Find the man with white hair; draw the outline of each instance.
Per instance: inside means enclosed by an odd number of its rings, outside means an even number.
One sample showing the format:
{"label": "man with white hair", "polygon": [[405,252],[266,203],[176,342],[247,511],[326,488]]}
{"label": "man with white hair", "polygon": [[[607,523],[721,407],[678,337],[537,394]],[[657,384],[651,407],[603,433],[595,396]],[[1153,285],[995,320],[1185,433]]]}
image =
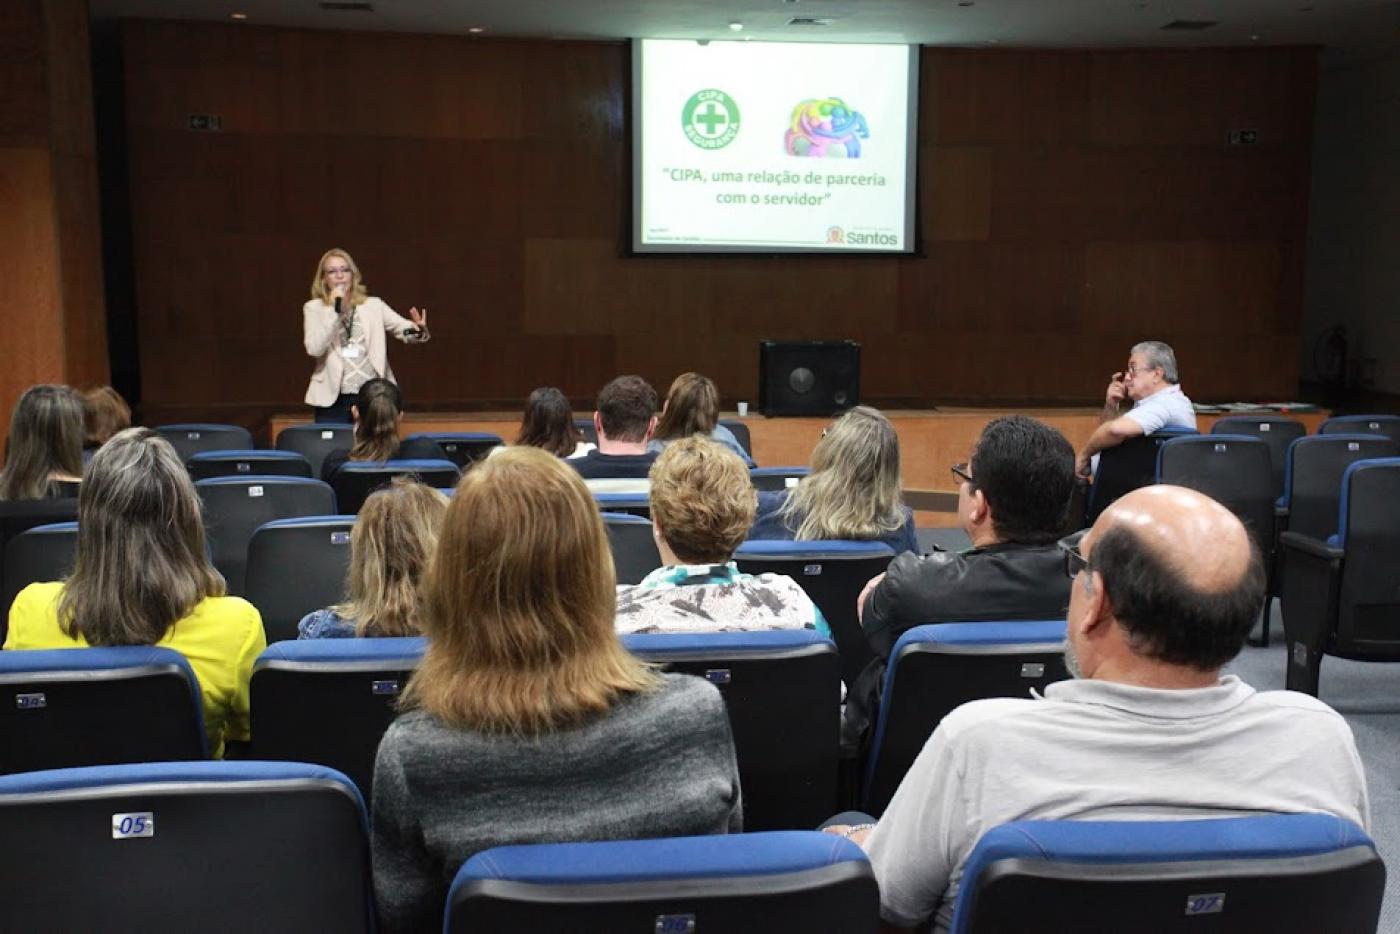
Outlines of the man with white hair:
{"label": "man with white hair", "polygon": [[[1192,402],[1181,389],[1175,355],[1171,347],[1162,341],[1143,341],[1132,348],[1126,373],[1117,371],[1111,377],[1099,426],[1078,455],[1076,469],[1077,475],[1088,478],[1091,473],[1094,455],[1131,438],[1151,434],[1165,427],[1196,429],[1197,425]],[[1134,405],[1126,412],[1121,411],[1124,399],[1133,399]]]}
{"label": "man with white hair", "polygon": [[967,857],[985,831],[1014,820],[1143,820],[1241,816],[1263,813],[1327,812],[1364,826],[1370,823],[1365,775],[1350,729],[1341,716],[1314,697],[1289,691],[1258,691],[1220,669],[1238,654],[1263,600],[1264,574],[1258,550],[1242,523],[1223,506],[1193,490],[1161,484],[1131,492],[1109,506],[1079,543],[1063,542],[1066,574],[1073,580],[1067,620],[1066,662],[1075,679],[1049,685],[1043,697],[982,699],[959,707],[940,722],[876,825],[826,827],[854,839],[867,850],[879,888],[882,918],[890,925],[913,928],[935,914],[940,930],[947,928]]}

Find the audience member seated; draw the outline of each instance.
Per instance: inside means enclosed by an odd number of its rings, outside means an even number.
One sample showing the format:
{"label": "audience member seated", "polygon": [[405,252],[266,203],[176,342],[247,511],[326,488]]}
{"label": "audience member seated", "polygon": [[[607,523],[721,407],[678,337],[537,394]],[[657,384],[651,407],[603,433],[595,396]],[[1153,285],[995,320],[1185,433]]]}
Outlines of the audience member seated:
{"label": "audience member seated", "polygon": [[122,396],[111,386],[104,385],[86,391],[82,394],[84,406],[84,455],[88,456],[113,436],[131,426],[131,409]]}
{"label": "audience member seated", "polygon": [[1066,572],[1073,575],[1065,661],[1076,679],[1052,684],[1043,697],[988,699],[963,705],[941,721],[874,829],[832,828],[863,842],[880,886],[882,917],[891,925],[914,927],[935,913],[942,929],[948,925],[964,862],[983,832],[1015,819],[1152,820],[1308,812],[1329,813],[1367,827],[1370,819],[1365,776],[1350,729],[1342,717],[1317,699],[1289,691],[1259,692],[1219,669],[1238,654],[1263,602],[1265,577],[1260,556],[1241,522],[1223,506],[1192,490],[1162,485],[1135,490],[1109,506],[1075,550],[1066,544]]}
{"label": "audience member seated", "polygon": [[824,433],[812,454],[811,472],[792,489],[759,493],[758,516],[748,538],[758,540],[875,540],[889,545],[897,553],[918,550],[912,511],[902,505],[899,442],[895,430],[886,417],[874,408],[858,406],[841,415]]}
{"label": "audience member seated", "polygon": [[728,449],[701,435],[691,435],[668,444],[650,471],[650,498],[653,533],[664,566],[649,574],[640,584],[618,587],[617,630],[622,633],[653,632],[685,632],[813,628],[830,637],[826,620],[802,588],[788,576],[767,573],[756,576],[740,573],[731,558],[753,523],[756,495],[744,463]]}
{"label": "audience member seated", "polygon": [[11,608],[5,649],[49,649],[87,646],[154,645],[175,649],[187,658],[200,684],[207,735],[215,757],[222,754],[224,740],[249,740],[249,679],[254,661],[267,644],[258,610],[241,598],[224,596],[225,582],[208,560],[199,500],[192,482],[171,445],[149,428],[131,428],[116,435],[94,455],[79,497],[79,531],[74,569],[67,581],[31,584],[18,594]]}
{"label": "audience member seated", "polygon": [[[1130,438],[1151,434],[1165,427],[1196,429],[1197,425],[1193,404],[1180,388],[1177,364],[1173,349],[1168,344],[1158,341],[1144,341],[1132,347],[1126,374],[1117,371],[1111,376],[1099,425],[1079,454],[1076,465],[1077,476],[1090,477],[1095,455]],[[1125,413],[1120,410],[1125,399],[1133,399],[1134,405]]]}
{"label": "audience member seated", "polygon": [[309,613],[298,624],[298,639],[413,636],[419,634],[419,587],[423,569],[434,550],[448,500],[440,491],[400,476],[388,487],[371,494],[361,509],[351,533],[350,558],[347,576],[348,602]]}
{"label": "audience member seated", "polygon": [[408,710],[389,727],[379,748],[374,774],[372,840],[375,890],[383,932],[441,929],[444,899],[456,869],[472,854],[497,845],[694,835],[740,831],[742,807],[736,760],[724,702],[714,685],[692,676],[657,673],[624,650],[614,632],[615,580],[606,533],[595,501],[576,472],[559,459],[533,447],[509,447],[479,462],[461,478],[423,582],[422,620],[427,650],[401,701]]}
{"label": "audience member seated", "polygon": [[533,391],[528,398],[519,432],[513,445],[538,447],[564,458],[581,457],[596,446],[585,441],[574,422],[572,408],[564,394],[555,387],[542,387]]}
{"label": "audience member seated", "polygon": [[445,453],[435,441],[421,438],[406,442],[400,441],[400,425],[403,408],[402,394],[397,384],[387,379],[375,378],[363,384],[358,393],[357,402],[350,407],[354,428],[354,445],[349,449],[340,449],[327,455],[322,466],[322,479],[328,482],[346,461],[380,462],[393,459],[445,459]]}
{"label": "audience member seated", "polygon": [[0,473],[0,501],[18,501],[77,496],[83,472],[82,444],[84,429],[84,412],[82,398],[75,390],[63,385],[36,385],[25,391],[18,401],[12,414],[7,444],[8,448],[4,469]]}
{"label": "audience member seated", "polygon": [[906,553],[895,558],[886,572],[869,581],[857,602],[863,631],[875,655],[849,693],[843,734],[848,745],[862,742],[874,718],[889,656],[897,640],[909,629],[930,622],[994,621],[1062,618],[1069,598],[1069,583],[1064,576],[1062,558],[1055,544],[1064,522],[1074,482],[1074,449],[1058,430],[1034,419],[1019,415],[993,419],[984,429],[971,454],[971,462],[951,468],[959,482],[958,520],[974,547],[962,553],[935,552],[927,556]]}
{"label": "audience member seated", "polygon": [[730,430],[719,422],[720,397],[715,383],[709,378],[695,372],[687,372],[677,377],[670,387],[652,438],[647,450],[659,452],[670,442],[697,434],[708,436],[739,456],[747,467],[753,467],[754,463],[742,445]]}
{"label": "audience member seated", "polygon": [[[626,375],[612,380],[600,391],[593,417],[598,440],[597,449],[569,461],[585,480],[645,480],[658,453],[648,450],[648,442],[656,426],[657,395],[652,387],[638,376]],[[636,483],[635,489],[614,485],[591,485],[595,488],[629,492],[645,491],[645,483]]]}

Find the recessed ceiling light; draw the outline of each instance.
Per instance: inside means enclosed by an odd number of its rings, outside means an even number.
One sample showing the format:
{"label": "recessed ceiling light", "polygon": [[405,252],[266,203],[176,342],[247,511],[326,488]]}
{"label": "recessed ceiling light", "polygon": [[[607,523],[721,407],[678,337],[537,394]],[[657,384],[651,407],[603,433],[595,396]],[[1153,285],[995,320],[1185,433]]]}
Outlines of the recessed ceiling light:
{"label": "recessed ceiling light", "polygon": [[248,14],[241,12],[234,12],[230,14],[230,19],[242,21],[248,19]]}
{"label": "recessed ceiling light", "polygon": [[1250,41],[1256,42],[1260,40],[1260,35],[1256,34],[1252,34],[1248,37]]}
{"label": "recessed ceiling light", "polygon": [[485,27],[477,26],[473,26],[468,28],[468,32],[472,34],[480,34],[485,32]]}
{"label": "recessed ceiling light", "polygon": [[744,28],[743,23],[738,21],[732,21],[727,24],[729,29],[734,32],[741,32]]}

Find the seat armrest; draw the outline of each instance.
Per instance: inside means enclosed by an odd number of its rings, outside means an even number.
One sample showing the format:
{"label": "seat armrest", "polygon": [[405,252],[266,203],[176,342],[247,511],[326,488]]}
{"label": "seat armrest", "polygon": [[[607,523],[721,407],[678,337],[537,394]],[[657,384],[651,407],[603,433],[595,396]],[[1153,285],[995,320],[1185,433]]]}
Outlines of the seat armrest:
{"label": "seat armrest", "polygon": [[1280,537],[1280,542],[1284,546],[1324,560],[1341,560],[1345,555],[1344,549],[1332,546],[1318,539],[1293,531],[1284,531]]}

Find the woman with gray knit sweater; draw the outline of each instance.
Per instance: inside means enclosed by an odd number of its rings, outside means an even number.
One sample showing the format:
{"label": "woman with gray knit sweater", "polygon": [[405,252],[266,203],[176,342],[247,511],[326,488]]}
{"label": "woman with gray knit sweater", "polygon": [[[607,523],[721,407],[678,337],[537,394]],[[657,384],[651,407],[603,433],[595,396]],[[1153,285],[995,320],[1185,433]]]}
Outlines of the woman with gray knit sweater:
{"label": "woman with gray knit sweater", "polygon": [[513,447],[500,450],[464,475],[455,493],[423,582],[421,622],[429,647],[402,700],[407,711],[390,726],[379,747],[374,776],[372,843],[374,883],[382,929],[387,932],[441,930],[446,891],[460,864],[476,852],[498,845],[709,834],[740,831],[742,807],[736,759],[723,701],[714,686],[695,677],[654,672],[623,649],[614,633],[615,578],[606,535],[596,504],[575,469],[539,448]]}

